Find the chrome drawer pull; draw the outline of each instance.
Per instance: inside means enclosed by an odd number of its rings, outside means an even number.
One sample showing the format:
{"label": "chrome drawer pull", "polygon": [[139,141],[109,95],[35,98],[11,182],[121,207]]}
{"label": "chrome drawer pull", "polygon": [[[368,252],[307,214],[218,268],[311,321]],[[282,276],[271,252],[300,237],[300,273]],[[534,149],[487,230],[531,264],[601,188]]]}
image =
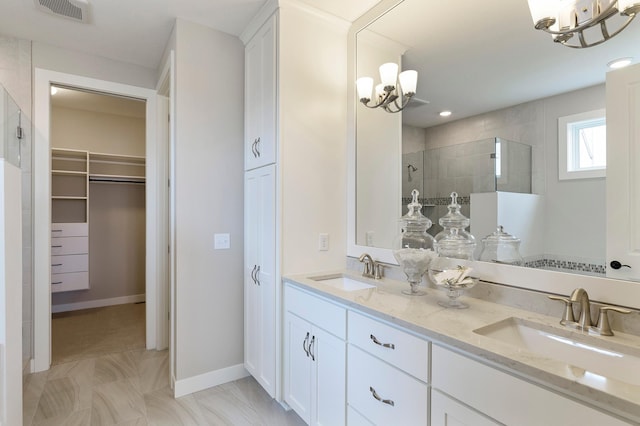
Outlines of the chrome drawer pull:
{"label": "chrome drawer pull", "polygon": [[50,247],[55,248],[61,248],[64,246],[60,245],[53,245]]}
{"label": "chrome drawer pull", "polygon": [[52,232],[62,232],[62,229],[52,229]]}
{"label": "chrome drawer pull", "polygon": [[374,343],[380,346],[391,349],[395,350],[395,345],[391,343],[382,343],[372,334],[371,333],[370,338],[373,342]]}
{"label": "chrome drawer pull", "polygon": [[64,265],[61,263],[57,263],[59,264],[53,264],[50,266],[54,267],[56,266],[60,266]]}
{"label": "chrome drawer pull", "polygon": [[395,404],[393,400],[387,399],[382,399],[377,393],[373,387],[369,387],[371,388],[369,389],[371,393],[374,398],[382,403],[392,406],[396,405]]}
{"label": "chrome drawer pull", "polygon": [[309,357],[310,356],[308,348],[308,344],[310,333],[308,332],[307,331],[305,339],[303,341],[303,349],[305,352],[307,357]]}
{"label": "chrome drawer pull", "polygon": [[52,285],[58,284],[62,284],[64,282],[60,281],[58,282],[52,282]]}
{"label": "chrome drawer pull", "polygon": [[312,336],[312,338],[308,348],[309,348],[309,354],[313,362],[314,360],[315,362],[315,355],[313,351],[314,347],[315,340],[315,336]]}

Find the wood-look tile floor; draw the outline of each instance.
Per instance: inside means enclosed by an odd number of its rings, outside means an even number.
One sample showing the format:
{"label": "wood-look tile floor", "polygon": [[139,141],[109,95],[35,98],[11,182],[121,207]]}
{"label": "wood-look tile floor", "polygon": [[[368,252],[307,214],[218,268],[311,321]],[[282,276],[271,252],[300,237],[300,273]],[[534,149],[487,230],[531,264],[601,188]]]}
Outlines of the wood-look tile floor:
{"label": "wood-look tile floor", "polygon": [[253,378],[249,377],[175,399],[169,385],[169,351],[145,351],[144,346],[144,326],[145,304],[130,304],[54,315],[52,323],[52,367],[47,371],[24,376],[23,401],[24,425],[63,425],[67,426],[102,425],[165,425],[169,426],[190,425],[302,425],[305,423],[292,411],[287,412],[264,391]]}

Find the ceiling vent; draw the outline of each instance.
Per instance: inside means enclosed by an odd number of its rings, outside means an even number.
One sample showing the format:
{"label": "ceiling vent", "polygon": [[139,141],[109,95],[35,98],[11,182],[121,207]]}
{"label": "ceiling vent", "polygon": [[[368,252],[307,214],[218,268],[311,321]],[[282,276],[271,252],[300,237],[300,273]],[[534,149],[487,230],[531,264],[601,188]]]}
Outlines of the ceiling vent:
{"label": "ceiling vent", "polygon": [[44,12],[73,20],[79,22],[88,23],[89,18],[88,9],[88,0],[34,0],[37,7]]}

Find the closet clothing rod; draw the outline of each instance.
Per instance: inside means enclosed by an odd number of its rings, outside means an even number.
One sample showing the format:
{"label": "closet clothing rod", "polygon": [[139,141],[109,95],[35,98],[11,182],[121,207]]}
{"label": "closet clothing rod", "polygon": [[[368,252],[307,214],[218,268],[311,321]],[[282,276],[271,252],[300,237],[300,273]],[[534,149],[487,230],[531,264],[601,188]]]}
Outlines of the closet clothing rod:
{"label": "closet clothing rod", "polygon": [[98,178],[91,178],[90,176],[89,181],[91,183],[113,183],[132,184],[145,185],[145,181],[143,180],[120,179]]}

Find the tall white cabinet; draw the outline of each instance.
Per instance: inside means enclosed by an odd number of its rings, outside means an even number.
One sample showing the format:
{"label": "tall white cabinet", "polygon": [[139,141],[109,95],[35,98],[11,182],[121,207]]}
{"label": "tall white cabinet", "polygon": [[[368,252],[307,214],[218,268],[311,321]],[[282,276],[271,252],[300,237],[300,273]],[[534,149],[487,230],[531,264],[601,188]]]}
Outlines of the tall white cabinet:
{"label": "tall white cabinet", "polygon": [[277,15],[273,14],[247,44],[245,50],[245,190],[244,291],[244,364],[246,369],[272,397],[276,397],[277,359],[277,282],[276,213],[276,49]]}
{"label": "tall white cabinet", "polygon": [[271,396],[275,395],[276,379],[276,322],[275,299],[276,295],[275,226],[275,164],[265,166],[245,172],[245,254],[244,287],[244,363],[245,367]]}

